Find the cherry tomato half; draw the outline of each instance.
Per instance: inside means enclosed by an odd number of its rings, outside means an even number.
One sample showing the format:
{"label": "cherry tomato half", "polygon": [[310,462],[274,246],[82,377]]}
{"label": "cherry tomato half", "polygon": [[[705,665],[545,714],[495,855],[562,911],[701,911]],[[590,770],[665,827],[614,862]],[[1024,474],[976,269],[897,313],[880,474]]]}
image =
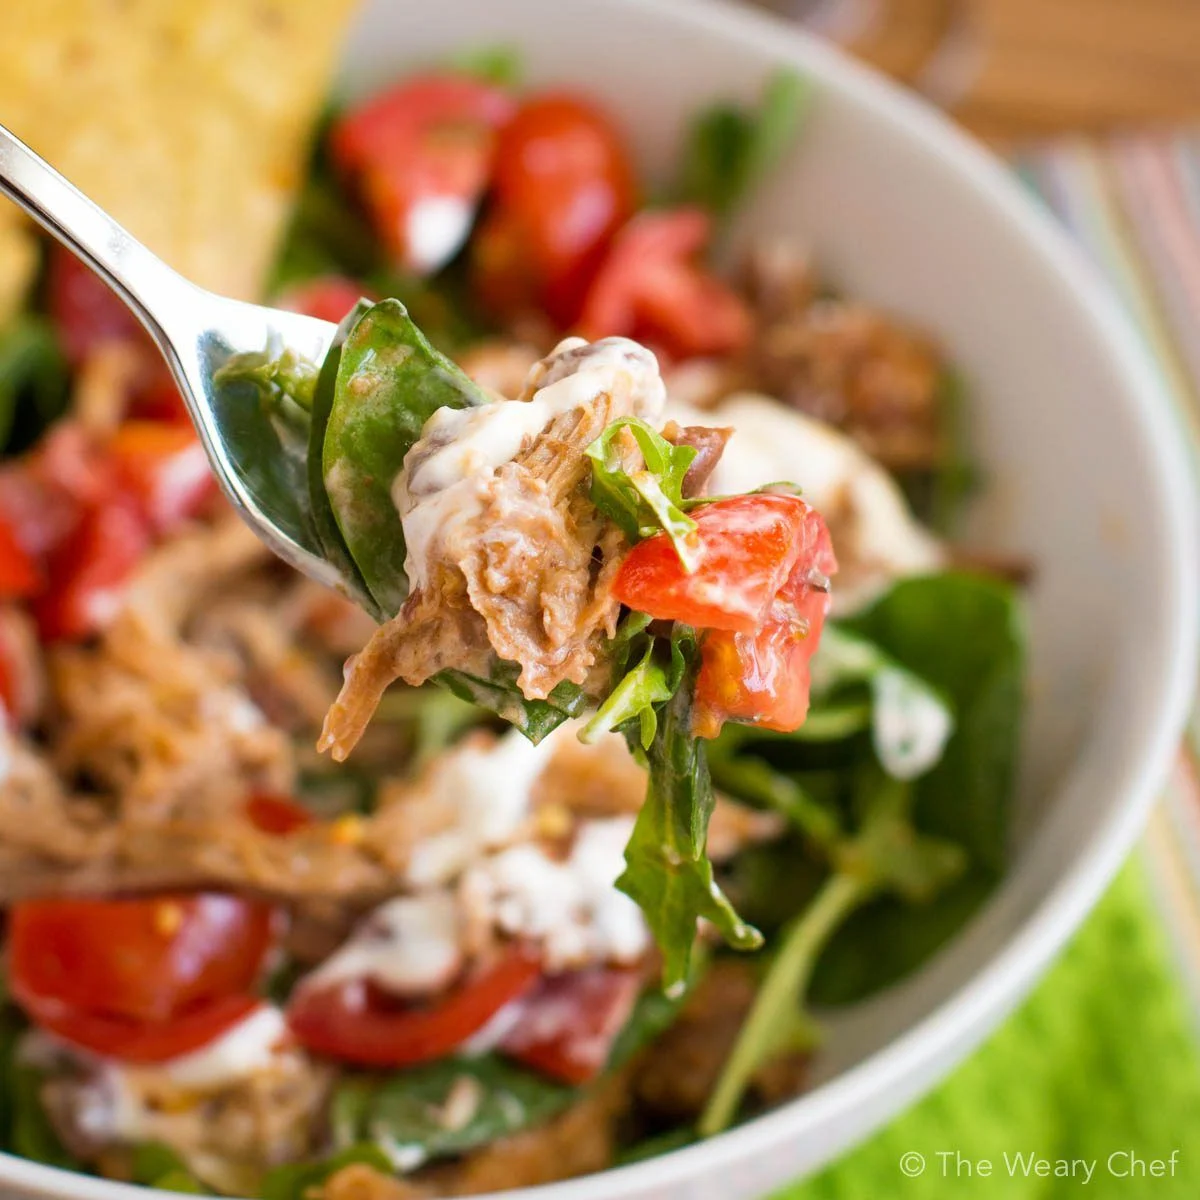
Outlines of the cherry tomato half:
{"label": "cherry tomato half", "polygon": [[530,991],[542,973],[537,961],[520,948],[512,948],[493,965],[482,969],[427,1006],[397,1004],[364,981],[328,986],[299,987],[288,1002],[287,1020],[294,1037],[309,1050],[341,1061],[376,1067],[402,1067],[447,1056],[488,1022],[505,1005]]}
{"label": "cherry tomato half", "polygon": [[531,307],[543,309],[564,329],[577,319],[586,291],[613,236],[635,210],[634,172],[621,136],[609,118],[592,104],[570,93],[544,93],[527,101],[500,134],[497,150],[494,205],[478,231],[473,248],[475,281],[484,304],[503,315]]}
{"label": "cherry tomato half", "polygon": [[330,134],[330,149],[336,165],[357,187],[377,232],[405,269],[421,274],[433,272],[454,256],[469,234],[478,202],[489,181],[496,147],[496,131],[511,118],[516,102],[503,90],[463,75],[428,74],[409,79],[341,116]]}
{"label": "cherry tomato half", "polygon": [[278,307],[312,316],[336,324],[340,323],[363,297],[370,298],[366,289],[345,276],[337,275],[327,275],[306,281],[289,288],[277,297]]}
{"label": "cherry tomato half", "polygon": [[260,791],[248,798],[244,807],[246,817],[259,831],[278,836],[284,836],[312,824],[314,819],[311,813],[300,804],[288,797]]}
{"label": "cherry tomato half", "polygon": [[686,573],[668,536],[659,534],[634,545],[619,568],[614,584],[614,596],[631,608],[659,619],[677,620],[700,628],[756,633],[803,548],[806,516],[811,510],[802,500],[789,495],[755,494],[719,500],[697,507],[691,514],[697,524],[696,536],[701,548],[697,570]]}
{"label": "cherry tomato half", "polygon": [[830,603],[828,579],[837,569],[826,526],[818,513],[810,510],[806,516],[802,550],[785,584],[778,593],[761,627],[754,634],[713,630],[703,639],[701,668],[697,678],[694,732],[701,737],[716,737],[726,719],[756,724],[768,729],[789,732],[802,725],[808,710],[811,656],[816,652]]}
{"label": "cherry tomato half", "polygon": [[707,214],[696,208],[640,213],[620,232],[589,290],[580,320],[580,333],[591,340],[609,336],[627,336],[650,343],[681,359],[705,355],[726,355],[742,351],[750,342],[752,323],[749,311],[742,299],[696,261],[710,238],[711,224]]}
{"label": "cherry tomato half", "polygon": [[153,530],[160,535],[169,533],[189,518],[196,516],[216,493],[217,486],[202,445],[191,426],[146,420],[130,420],[120,425],[108,441],[106,448],[118,489],[132,498]]}
{"label": "cherry tomato half", "polygon": [[502,1053],[543,1074],[574,1085],[586,1084],[603,1070],[609,1062],[615,1040],[627,1022],[642,989],[641,971],[600,966],[545,978],[523,1004],[520,1017],[498,1046]]}
{"label": "cherry tomato half", "polygon": [[273,939],[273,910],[264,902],[221,893],[171,893],[153,896],[115,899],[66,898],[24,901],[12,907],[9,920],[8,957],[13,995],[26,1008],[41,1002],[134,1021],[162,1021],[219,998],[249,991],[257,982]]}
{"label": "cherry tomato half", "polygon": [[97,1054],[127,1062],[149,1064],[166,1062],[202,1048],[250,1016],[263,1003],[257,997],[243,994],[221,997],[164,1021],[141,1021],[69,1007],[56,1000],[37,999],[20,1001],[28,1014],[38,1026],[72,1044]]}

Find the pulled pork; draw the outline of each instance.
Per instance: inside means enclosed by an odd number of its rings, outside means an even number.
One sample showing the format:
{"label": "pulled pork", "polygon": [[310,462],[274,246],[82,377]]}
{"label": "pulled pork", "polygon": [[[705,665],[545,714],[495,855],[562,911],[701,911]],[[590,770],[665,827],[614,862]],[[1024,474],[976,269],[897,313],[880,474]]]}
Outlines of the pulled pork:
{"label": "pulled pork", "polygon": [[[607,639],[613,635],[620,605],[610,592],[624,542],[619,530],[599,514],[586,492],[591,467],[584,451],[615,419],[661,408],[662,390],[653,358],[634,344],[612,339],[592,345],[570,340],[534,368],[520,401],[531,402],[586,371],[593,386],[570,393],[578,402],[557,412],[509,461],[472,481],[471,509],[463,518],[446,521],[423,565],[422,580],[394,619],[380,627],[360,654],[348,661],[345,685],[327,717],[320,745],[341,762],[358,742],[385,689],[398,678],[414,686],[449,668],[487,677],[497,657],[520,667],[518,686],[527,698],[544,698],[564,680],[585,686]],[[446,446],[432,434],[414,446],[405,463],[410,480],[425,459]],[[628,437],[621,451],[635,462],[636,446]]]}

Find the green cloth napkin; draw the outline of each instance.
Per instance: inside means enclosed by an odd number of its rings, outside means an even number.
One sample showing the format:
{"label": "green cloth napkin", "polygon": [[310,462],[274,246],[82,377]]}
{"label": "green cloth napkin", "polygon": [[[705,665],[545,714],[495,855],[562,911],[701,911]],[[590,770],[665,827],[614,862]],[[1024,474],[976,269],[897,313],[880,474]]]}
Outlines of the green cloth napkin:
{"label": "green cloth napkin", "polygon": [[[814,1178],[786,1188],[774,1200],[1055,1200],[1062,1196],[1095,1200],[1172,1200],[1176,1197],[1200,1198],[1200,1060],[1182,986],[1149,892],[1142,860],[1136,856],[1030,999],[937,1090],[882,1131]],[[1071,1177],[1025,1175],[1016,1155],[1095,1162],[1090,1182],[1082,1166]],[[992,1175],[983,1178],[938,1153],[956,1150],[964,1159],[992,1161]],[[902,1157],[914,1152],[924,1157],[924,1172],[910,1179],[901,1168]],[[1164,1159],[1160,1177],[1149,1174],[1153,1159]],[[1167,1160],[1177,1151],[1173,1178]]]}

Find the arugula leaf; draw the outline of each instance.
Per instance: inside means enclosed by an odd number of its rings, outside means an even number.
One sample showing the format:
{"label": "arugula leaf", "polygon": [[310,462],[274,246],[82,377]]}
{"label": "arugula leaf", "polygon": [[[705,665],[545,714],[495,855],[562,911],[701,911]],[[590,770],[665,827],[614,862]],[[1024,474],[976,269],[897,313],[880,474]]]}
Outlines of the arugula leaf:
{"label": "arugula leaf", "polygon": [[184,1161],[173,1149],[161,1142],[143,1144],[134,1148],[131,1167],[132,1182],[146,1186],[177,1193],[203,1195],[208,1193],[209,1189],[203,1186],[191,1172]]}
{"label": "arugula leaf", "polygon": [[625,852],[626,868],[615,885],[641,906],[664,957],[664,983],[669,993],[675,994],[684,986],[699,917],[711,921],[729,944],[744,951],[759,948],[762,935],[740,918],[716,883],[705,847],[708,827],[715,801],[703,742],[691,734],[692,702],[698,657],[693,633],[677,625],[675,634],[685,664],[678,687],[661,712],[653,741],[647,752],[649,771],[647,795]]}
{"label": "arugula leaf", "polygon": [[[578,1088],[555,1082],[491,1054],[475,1058],[443,1059],[378,1080],[372,1077],[351,1079],[339,1085],[333,1101],[335,1139],[339,1144],[371,1142],[385,1148],[390,1157],[410,1159],[414,1164],[455,1155],[545,1122],[566,1108],[579,1095]],[[444,1120],[447,1102],[462,1105],[466,1119]]]}
{"label": "arugula leaf", "polygon": [[321,456],[322,481],[343,538],[381,612],[394,616],[407,596],[408,583],[404,568],[406,549],[402,525],[391,494],[392,485],[427,419],[440,407],[463,408],[488,404],[488,397],[451,361],[433,347],[398,300],[385,300],[366,310],[349,332],[341,353]]}
{"label": "arugula leaf", "polygon": [[360,1144],[343,1148],[323,1159],[278,1167],[269,1172],[263,1182],[259,1195],[261,1200],[311,1200],[316,1191],[333,1175],[347,1166],[363,1164],[388,1177],[394,1174],[393,1163],[378,1146],[371,1144]]}
{"label": "arugula leaf", "polygon": [[434,677],[435,681],[457,697],[492,712],[516,728],[536,745],[566,720],[581,714],[587,706],[587,696],[579,686],[565,680],[558,684],[545,700],[528,700],[516,684],[520,669],[514,664],[496,658],[490,678],[484,679],[459,670],[444,670]]}
{"label": "arugula leaf", "polygon": [[899,582],[872,607],[840,626],[872,641],[903,668],[926,680],[953,704],[956,726],[937,765],[916,783],[915,810],[918,825],[927,832],[956,841],[985,869],[998,874],[1005,862],[1009,812],[1017,762],[1025,655],[1025,634],[1019,596],[1010,584],[976,575],[952,572]]}
{"label": "arugula leaf", "polygon": [[[623,530],[628,538],[634,542],[662,531],[668,534],[684,568],[690,572],[698,565],[699,543],[695,536],[697,525],[683,510],[682,485],[688,469],[697,453],[694,447],[673,445],[645,422],[634,416],[613,421],[585,451],[592,462],[591,498],[596,507]],[[622,467],[615,441],[627,429],[636,441],[644,459],[645,467],[630,474]]]}
{"label": "arugula leaf", "polygon": [[818,959],[840,926],[870,899],[884,892],[894,892],[911,902],[926,902],[962,872],[966,859],[959,846],[918,834],[911,823],[912,785],[889,777],[873,764],[860,773],[856,786],[861,822],[857,833],[840,846],[833,870],[810,903],[785,930],[754,1003],[696,1128],[706,1137],[725,1129],[735,1116],[743,1096],[756,1072],[774,1057],[811,1043],[813,1030],[802,1009]]}
{"label": "arugula leaf", "polygon": [[677,195],[681,201],[698,204],[708,209],[719,221],[727,220],[757,182],[776,168],[800,129],[811,92],[805,80],[793,71],[781,70],[768,80],[757,109],[747,109],[732,103],[719,103],[703,111],[694,121],[685,149]]}
{"label": "arugula leaf", "polygon": [[18,451],[29,446],[66,407],[70,385],[68,368],[52,324],[44,317],[24,313],[7,324],[0,336],[0,454],[7,450]]}

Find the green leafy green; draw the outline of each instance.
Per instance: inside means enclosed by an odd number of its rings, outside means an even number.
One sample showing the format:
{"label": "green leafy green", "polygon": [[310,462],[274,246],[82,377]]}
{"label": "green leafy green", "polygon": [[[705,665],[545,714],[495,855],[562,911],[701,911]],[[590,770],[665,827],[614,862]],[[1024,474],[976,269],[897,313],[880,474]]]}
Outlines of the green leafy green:
{"label": "green leafy green", "polygon": [[912,785],[893,779],[872,765],[860,772],[856,788],[860,818],[859,830],[838,847],[833,870],[812,900],[783,932],[754,1003],[697,1126],[705,1137],[721,1131],[735,1118],[743,1096],[756,1072],[774,1057],[810,1045],[814,1031],[802,1008],[817,963],[837,929],[861,906],[880,893],[893,891],[911,903],[925,903],[962,873],[967,859],[959,846],[917,833],[911,821]]}
{"label": "green leafy green", "polygon": [[459,698],[490,711],[516,728],[536,745],[566,720],[581,714],[587,706],[587,696],[579,686],[565,680],[559,683],[544,700],[529,700],[523,695],[516,682],[520,670],[514,664],[496,659],[491,677],[486,679],[458,670],[444,670],[434,677],[435,681]]}
{"label": "green leafy green", "polygon": [[811,92],[805,80],[794,72],[783,69],[768,80],[757,108],[750,109],[728,102],[718,103],[700,113],[694,120],[685,148],[677,194],[681,201],[702,205],[723,221],[730,217],[755,185],[777,167],[801,127]]}
{"label": "green leafy green", "polygon": [[268,406],[290,399],[305,411],[310,411],[318,374],[318,368],[276,339],[262,351],[238,353],[216,372],[215,381],[219,384],[246,382],[258,389],[260,403]]}
{"label": "green leafy green", "polygon": [[[446,1059],[397,1073],[381,1080],[357,1077],[339,1085],[334,1100],[333,1134],[340,1144],[370,1142],[386,1147],[394,1155],[407,1155],[417,1162],[452,1156],[545,1122],[568,1106],[579,1095],[576,1088],[555,1082],[491,1054],[475,1058]],[[461,1110],[447,1119],[448,1103]]]}
{"label": "green leafy green", "polygon": [[43,1072],[30,1066],[13,1063],[8,1080],[8,1099],[11,1110],[9,1137],[9,1148],[17,1155],[48,1165],[70,1170],[81,1170],[81,1164],[66,1150],[50,1122],[41,1099],[41,1090],[44,1080]]}
{"label": "green leafy green", "polygon": [[1021,712],[1025,637],[1020,602],[1012,585],[980,576],[952,572],[900,582],[866,611],[843,623],[842,628],[869,639],[896,663],[932,685],[954,708],[955,728],[936,767],[916,782],[914,812],[919,828],[961,844],[982,867],[997,874],[1005,861],[1009,811],[1015,776]]}
{"label": "green leafy green", "polygon": [[[625,417],[612,422],[584,452],[592,461],[591,499],[600,511],[619,526],[633,542],[662,531],[668,534],[685,570],[694,570],[698,562],[699,544],[696,538],[696,524],[683,510],[682,488],[684,478],[697,453],[694,447],[673,445],[645,422],[636,417]],[[644,467],[631,474],[622,466],[616,440],[627,429],[636,441],[644,460]]]}
{"label": "green leafy green", "polygon": [[176,1193],[203,1195],[209,1192],[193,1175],[182,1158],[172,1149],[164,1144],[155,1142],[138,1145],[133,1152],[131,1167],[132,1182]]}
{"label": "green leafy green", "polygon": [[65,408],[69,392],[68,368],[53,327],[46,318],[31,314],[24,314],[7,323],[0,335],[0,452],[21,450],[29,446]]}
{"label": "green leafy green", "polygon": [[523,81],[525,73],[521,50],[514,45],[493,45],[470,48],[457,54],[450,59],[448,65],[457,72],[468,75],[483,82],[507,89],[516,89]]}
{"label": "green leafy green", "polygon": [[452,361],[433,348],[398,300],[384,300],[364,312],[348,335],[342,349],[322,452],[322,480],[343,538],[381,612],[394,616],[407,596],[405,534],[390,490],[408,452],[418,439],[426,420],[440,407],[463,408],[487,404],[488,398]]}
{"label": "green leafy green", "polygon": [[623,1166],[645,1161],[691,1145],[698,1140],[698,1135],[694,1128],[687,1126],[681,1126],[651,1135],[621,1149],[616,1155],[614,1166]]}
{"label": "green leafy green", "polygon": [[369,1143],[345,1147],[323,1159],[278,1167],[268,1173],[259,1192],[260,1200],[311,1200],[316,1190],[334,1174],[346,1167],[357,1164],[367,1165],[386,1177],[395,1174],[392,1162],[378,1146]]}
{"label": "green leafy green", "polygon": [[675,635],[686,664],[678,687],[659,715],[655,736],[647,752],[649,772],[647,794],[625,852],[626,868],[615,885],[642,907],[664,958],[664,982],[669,992],[684,987],[699,917],[709,919],[729,944],[744,951],[759,948],[762,936],[740,918],[714,880],[712,865],[706,854],[707,829],[715,801],[703,742],[691,735],[692,700],[697,662],[694,635],[678,624]]}

